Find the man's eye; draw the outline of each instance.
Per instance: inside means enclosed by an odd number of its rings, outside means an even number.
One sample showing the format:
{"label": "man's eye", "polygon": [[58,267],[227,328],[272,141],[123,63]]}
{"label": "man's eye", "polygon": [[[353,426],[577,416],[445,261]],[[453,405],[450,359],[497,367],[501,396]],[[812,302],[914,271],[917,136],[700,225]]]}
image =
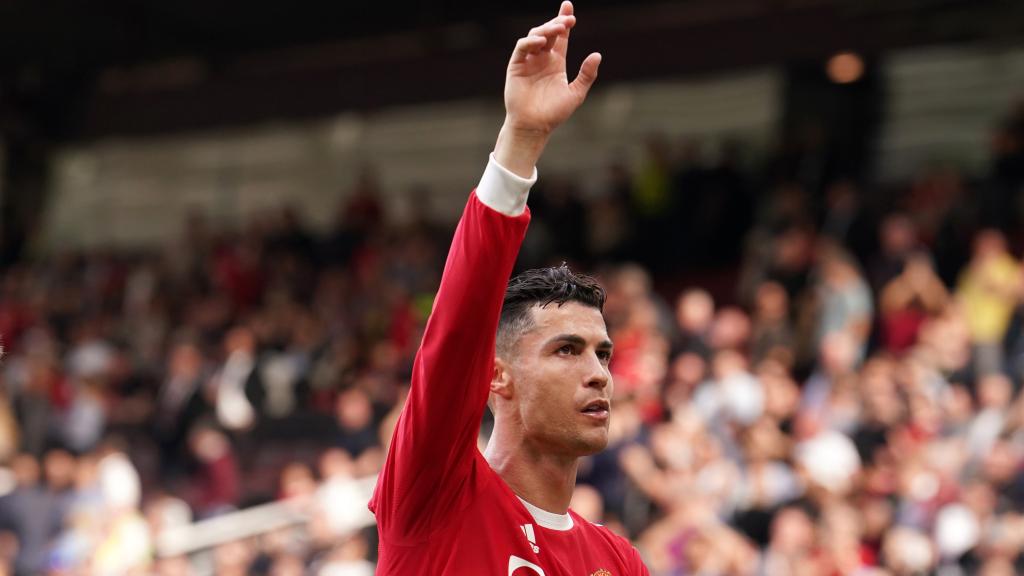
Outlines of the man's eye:
{"label": "man's eye", "polygon": [[612,356],[611,352],[607,351],[599,351],[597,354],[600,360],[604,362],[608,362],[610,361]]}
{"label": "man's eye", "polygon": [[560,347],[557,352],[560,354],[566,355],[570,355],[574,353],[574,350],[572,346],[568,345],[563,345],[565,346]]}

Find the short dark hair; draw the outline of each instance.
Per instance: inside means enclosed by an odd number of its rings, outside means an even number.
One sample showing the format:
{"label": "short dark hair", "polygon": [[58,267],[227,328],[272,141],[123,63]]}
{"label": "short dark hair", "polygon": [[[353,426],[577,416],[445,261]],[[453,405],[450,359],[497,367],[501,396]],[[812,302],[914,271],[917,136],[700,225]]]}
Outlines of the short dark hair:
{"label": "short dark hair", "polygon": [[509,281],[504,298],[497,332],[496,349],[499,356],[507,357],[511,352],[518,337],[531,328],[533,324],[531,309],[535,306],[545,307],[553,303],[561,306],[569,302],[576,302],[603,311],[606,295],[605,290],[596,279],[586,275],[574,273],[564,262],[561,266],[528,270],[514,277]]}

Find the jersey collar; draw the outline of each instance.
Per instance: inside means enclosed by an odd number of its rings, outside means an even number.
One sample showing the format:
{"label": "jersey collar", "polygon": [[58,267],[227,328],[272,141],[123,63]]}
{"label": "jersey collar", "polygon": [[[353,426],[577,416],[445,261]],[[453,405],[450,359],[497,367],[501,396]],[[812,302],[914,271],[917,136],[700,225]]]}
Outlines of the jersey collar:
{"label": "jersey collar", "polygon": [[525,500],[519,498],[538,525],[552,530],[561,531],[567,531],[573,528],[574,523],[570,513],[558,514],[546,511],[531,504]]}

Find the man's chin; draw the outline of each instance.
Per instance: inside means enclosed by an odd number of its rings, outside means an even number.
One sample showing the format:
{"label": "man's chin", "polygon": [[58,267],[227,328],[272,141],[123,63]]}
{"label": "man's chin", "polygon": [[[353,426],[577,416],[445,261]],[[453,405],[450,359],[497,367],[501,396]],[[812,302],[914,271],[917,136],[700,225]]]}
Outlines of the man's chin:
{"label": "man's chin", "polygon": [[608,445],[609,441],[607,430],[591,431],[582,435],[579,442],[580,450],[580,457],[593,455],[606,449]]}

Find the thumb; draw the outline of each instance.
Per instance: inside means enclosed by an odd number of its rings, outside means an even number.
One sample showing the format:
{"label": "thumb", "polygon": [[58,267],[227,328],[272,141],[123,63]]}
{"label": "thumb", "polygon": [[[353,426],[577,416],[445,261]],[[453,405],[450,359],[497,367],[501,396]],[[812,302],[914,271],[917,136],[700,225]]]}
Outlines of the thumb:
{"label": "thumb", "polygon": [[568,86],[581,101],[585,98],[589,90],[597,78],[599,65],[600,65],[602,58],[601,54],[596,52],[590,54],[583,62],[576,79]]}

